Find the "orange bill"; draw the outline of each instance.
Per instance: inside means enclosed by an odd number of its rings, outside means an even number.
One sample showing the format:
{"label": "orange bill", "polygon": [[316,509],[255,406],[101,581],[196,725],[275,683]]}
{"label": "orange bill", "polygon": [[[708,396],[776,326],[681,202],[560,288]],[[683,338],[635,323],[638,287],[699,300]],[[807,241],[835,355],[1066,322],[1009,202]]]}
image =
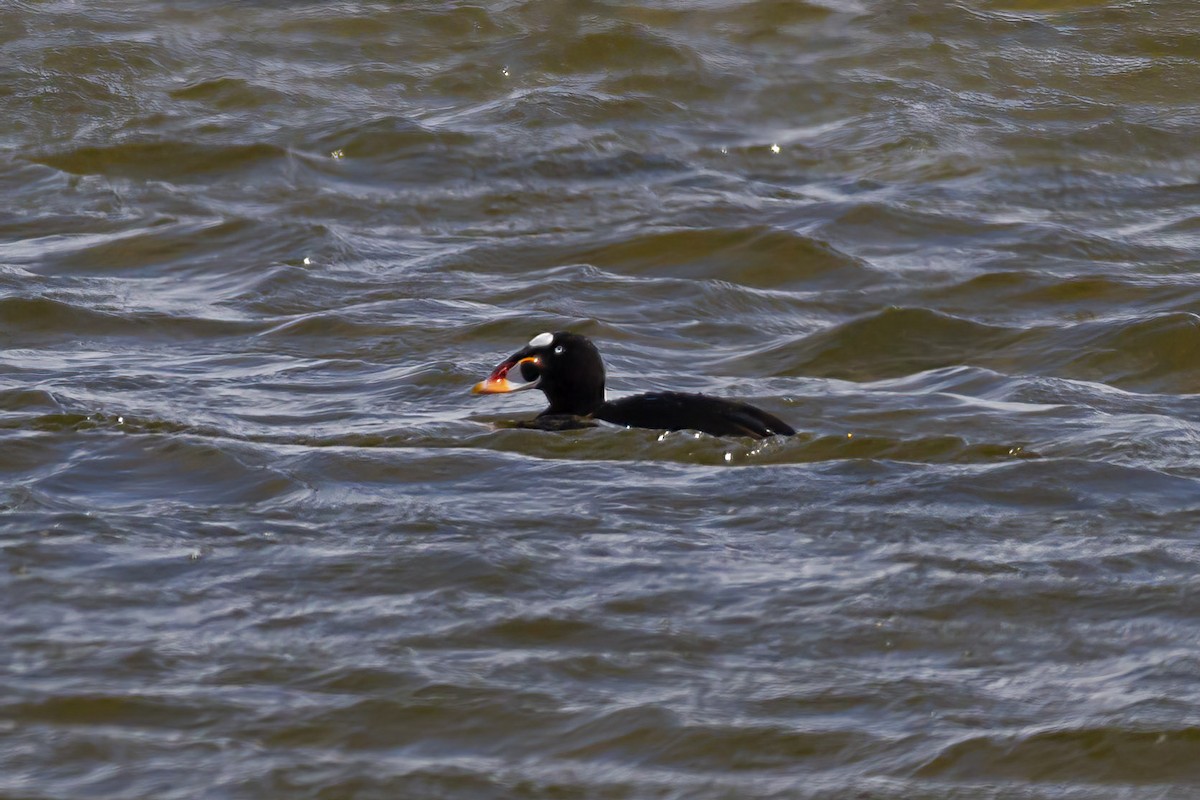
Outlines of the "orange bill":
{"label": "orange bill", "polygon": [[534,388],[540,383],[540,377],[525,383],[515,383],[508,379],[508,373],[515,367],[527,362],[539,365],[537,357],[526,357],[518,360],[511,359],[500,364],[493,371],[486,379],[474,385],[472,392],[478,394],[506,393]]}

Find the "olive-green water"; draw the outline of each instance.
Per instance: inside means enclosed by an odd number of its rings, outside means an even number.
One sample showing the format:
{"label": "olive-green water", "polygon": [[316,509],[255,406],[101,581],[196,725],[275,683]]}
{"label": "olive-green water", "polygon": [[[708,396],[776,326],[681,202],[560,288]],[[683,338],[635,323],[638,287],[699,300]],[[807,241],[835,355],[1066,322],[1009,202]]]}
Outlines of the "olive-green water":
{"label": "olive-green water", "polygon": [[[1131,799],[1200,797],[1200,17],[1195,2],[782,0],[235,3],[0,2],[0,690],[0,798],[792,798]],[[764,442],[610,427],[554,433],[502,426],[541,410],[541,394],[473,397],[469,387],[534,334],[567,328],[593,337],[607,360],[611,396],[673,388],[751,400],[801,432]]]}

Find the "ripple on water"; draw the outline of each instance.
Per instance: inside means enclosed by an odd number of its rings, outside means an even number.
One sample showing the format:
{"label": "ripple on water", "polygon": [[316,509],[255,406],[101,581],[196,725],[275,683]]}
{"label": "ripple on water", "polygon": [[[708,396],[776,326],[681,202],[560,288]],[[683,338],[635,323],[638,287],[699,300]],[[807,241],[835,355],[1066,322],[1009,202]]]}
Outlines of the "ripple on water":
{"label": "ripple on water", "polygon": [[240,337],[261,327],[259,323],[206,318],[152,310],[131,313],[122,309],[112,308],[104,311],[101,303],[86,304],[81,300],[71,302],[43,297],[9,297],[0,299],[0,321],[9,344],[39,342],[43,344],[77,340],[79,336],[122,338],[141,341],[170,341]]}
{"label": "ripple on water", "polygon": [[77,503],[82,507],[122,509],[161,505],[166,508],[192,505],[199,497],[215,505],[255,505],[278,501],[295,492],[304,493],[304,486],[258,458],[253,451],[224,442],[217,443],[180,437],[166,438],[116,435],[107,437],[105,443],[92,445],[90,456],[36,482],[35,487],[43,493]]}
{"label": "ripple on water", "polygon": [[[1047,782],[1124,783],[1190,783],[1197,780],[1198,770],[1190,756],[1200,738],[1200,731],[1189,726],[1146,730],[1133,730],[1106,726],[1071,729],[1036,730],[1007,737],[972,737],[948,747],[917,770],[917,776],[940,779],[1009,780],[1016,776]],[[1122,752],[1123,758],[1112,758],[1114,752]]]}
{"label": "ripple on water", "polygon": [[103,175],[110,178],[121,178],[134,180],[165,179],[184,184],[214,180],[222,175],[243,174],[249,169],[258,168],[277,169],[286,152],[280,148],[267,144],[202,144],[183,141],[162,141],[142,142],[133,141],[109,146],[83,146],[59,152],[42,154],[36,158],[36,162],[75,175]]}
{"label": "ripple on water", "polygon": [[[0,4],[0,193],[0,584],[9,607],[0,622],[0,795],[18,797],[737,797],[1141,800],[1190,795],[1197,735],[1195,546],[1200,402],[1196,389],[1196,13],[1182,0],[1120,5],[1048,0],[985,4],[715,0],[701,5],[515,2],[503,4]],[[536,392],[480,399],[469,386],[535,333],[567,328],[593,336],[604,354],[613,395],[674,388],[747,399],[796,425],[797,436],[758,441],[610,427],[550,434],[510,427],[544,407]]]}

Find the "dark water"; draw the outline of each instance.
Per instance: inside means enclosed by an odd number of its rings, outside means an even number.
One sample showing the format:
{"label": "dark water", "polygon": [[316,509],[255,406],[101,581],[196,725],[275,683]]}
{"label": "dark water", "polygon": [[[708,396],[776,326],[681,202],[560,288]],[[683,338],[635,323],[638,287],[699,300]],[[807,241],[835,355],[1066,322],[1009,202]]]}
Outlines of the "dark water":
{"label": "dark water", "polygon": [[[1200,789],[1200,158],[1200,9],[1192,2],[773,0],[358,3],[8,2],[0,4],[0,569],[0,796],[7,798],[1192,798]],[[540,396],[471,397],[469,386],[536,333],[568,327],[594,337],[608,359],[611,390],[686,389],[748,399],[793,423],[800,436],[764,442],[608,428],[556,434],[495,426],[540,409]]]}

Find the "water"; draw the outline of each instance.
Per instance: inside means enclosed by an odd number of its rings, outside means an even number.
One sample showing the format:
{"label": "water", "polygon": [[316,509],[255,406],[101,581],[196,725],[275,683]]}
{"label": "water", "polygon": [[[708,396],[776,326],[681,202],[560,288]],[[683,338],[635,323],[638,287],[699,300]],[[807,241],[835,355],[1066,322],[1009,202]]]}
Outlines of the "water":
{"label": "water", "polygon": [[[1191,2],[770,0],[259,4],[60,2],[0,6],[0,598],[0,796],[17,798],[596,798],[1190,798],[1200,784],[1200,558],[1193,542],[1200,508],[1200,182],[1198,176],[1200,14]],[[563,328],[593,336],[607,359],[613,394],[672,388],[747,399],[794,424],[799,436],[764,442],[608,428],[554,434],[503,427],[540,409],[541,396],[474,397],[468,388],[535,333]]]}

